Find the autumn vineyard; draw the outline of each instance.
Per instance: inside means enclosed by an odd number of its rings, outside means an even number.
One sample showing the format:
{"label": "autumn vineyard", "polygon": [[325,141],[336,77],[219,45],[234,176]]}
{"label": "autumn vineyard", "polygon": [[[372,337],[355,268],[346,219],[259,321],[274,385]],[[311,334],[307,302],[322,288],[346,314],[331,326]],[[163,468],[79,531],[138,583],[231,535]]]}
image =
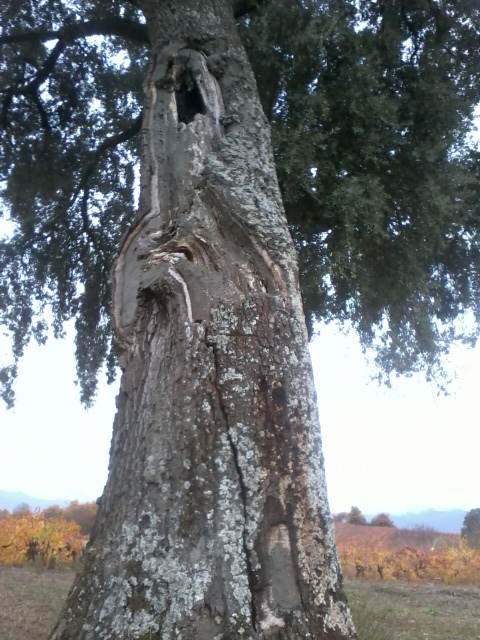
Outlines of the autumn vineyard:
{"label": "autumn vineyard", "polygon": [[[335,527],[337,546],[343,571],[346,576],[369,580],[392,580],[474,584],[480,585],[480,549],[469,547],[465,539],[457,535],[439,533],[429,529],[404,530],[392,527],[366,526],[336,522]],[[0,511],[0,565],[33,565],[53,568],[58,565],[76,565],[80,560],[95,518],[96,503],[80,504],[76,501],[64,508],[56,506],[32,512],[27,508],[17,508],[12,514],[7,511]]]}
{"label": "autumn vineyard", "polygon": [[74,500],[68,507],[62,508],[56,506],[50,507],[42,511],[38,510],[32,511],[26,506],[20,506],[11,514],[5,510],[0,512],[0,564],[19,565],[30,563],[39,566],[53,568],[58,565],[74,565],[80,560],[93,524],[97,507],[95,503],[80,504]]}
{"label": "autumn vineyard", "polygon": [[465,539],[458,535],[450,534],[443,534],[427,529],[406,530],[393,528],[363,526],[344,523],[335,523],[337,546],[344,575],[371,580],[403,580],[409,581],[442,582],[446,584],[480,584],[480,550],[469,547]]}

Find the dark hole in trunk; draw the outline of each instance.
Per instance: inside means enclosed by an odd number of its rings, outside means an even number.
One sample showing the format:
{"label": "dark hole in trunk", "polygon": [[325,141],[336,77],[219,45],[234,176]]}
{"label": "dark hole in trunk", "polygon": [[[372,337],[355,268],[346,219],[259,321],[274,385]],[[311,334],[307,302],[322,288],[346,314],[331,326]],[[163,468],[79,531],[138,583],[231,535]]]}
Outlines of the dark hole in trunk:
{"label": "dark hole in trunk", "polygon": [[175,91],[178,121],[187,124],[193,121],[196,114],[206,114],[206,106],[200,91],[196,82],[192,80],[188,82],[183,82],[179,89]]}
{"label": "dark hole in trunk", "polygon": [[191,251],[191,250],[186,247],[181,246],[176,249],[175,250],[176,253],[183,253],[190,262],[193,262],[193,255]]}

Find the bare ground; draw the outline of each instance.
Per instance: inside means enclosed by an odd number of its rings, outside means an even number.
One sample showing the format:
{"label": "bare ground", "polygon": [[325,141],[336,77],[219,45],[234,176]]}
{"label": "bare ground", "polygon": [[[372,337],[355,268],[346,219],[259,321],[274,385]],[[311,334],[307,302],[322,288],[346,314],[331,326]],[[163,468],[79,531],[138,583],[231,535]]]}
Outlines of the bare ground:
{"label": "bare ground", "polygon": [[[348,579],[345,583],[347,593],[359,634],[359,640],[480,640],[480,587],[460,585],[445,585],[392,582],[376,582]],[[69,570],[46,571],[29,568],[0,566],[0,640],[46,640],[59,613],[73,578],[73,572]]]}

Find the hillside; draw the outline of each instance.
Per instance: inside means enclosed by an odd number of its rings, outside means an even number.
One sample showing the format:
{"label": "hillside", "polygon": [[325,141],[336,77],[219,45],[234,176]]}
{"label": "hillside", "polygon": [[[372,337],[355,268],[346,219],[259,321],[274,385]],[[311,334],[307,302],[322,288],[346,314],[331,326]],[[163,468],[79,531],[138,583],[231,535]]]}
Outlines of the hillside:
{"label": "hillside", "polygon": [[26,504],[33,510],[38,508],[43,509],[54,504],[58,504],[59,506],[63,506],[67,504],[67,501],[63,500],[50,500],[33,497],[21,492],[11,492],[0,490],[0,510],[6,509],[12,512],[19,504]]}
{"label": "hillside", "polygon": [[407,513],[399,515],[390,515],[396,527],[407,529],[422,527],[430,528],[443,533],[460,533],[463,523],[466,511],[457,509],[446,511],[437,511],[432,509],[417,513]]}
{"label": "hillside", "polygon": [[362,548],[366,547],[391,549],[396,551],[405,547],[422,550],[442,546],[457,539],[457,535],[425,529],[403,529],[392,527],[374,527],[335,522],[335,535],[337,545],[350,545],[356,548]]}

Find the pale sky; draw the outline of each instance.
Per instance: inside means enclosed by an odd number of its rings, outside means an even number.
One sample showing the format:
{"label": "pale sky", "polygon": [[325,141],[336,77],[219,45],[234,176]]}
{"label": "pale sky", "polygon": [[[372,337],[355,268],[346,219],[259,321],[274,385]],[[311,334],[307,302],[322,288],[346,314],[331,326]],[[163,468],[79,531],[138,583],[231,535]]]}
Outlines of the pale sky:
{"label": "pale sky", "polygon": [[467,510],[480,506],[480,466],[478,462],[480,427],[478,404],[480,373],[480,346],[474,349],[463,347],[453,349],[450,360],[457,377],[450,387],[450,396],[437,396],[437,387],[425,381],[424,375],[398,379],[392,390],[370,381],[373,369],[368,367],[358,342],[353,335],[344,337],[329,326],[324,328],[322,337],[315,341],[311,349],[317,389],[330,503],[333,512],[349,510],[354,504],[366,513],[388,512],[400,513],[412,510],[461,508]]}
{"label": "pale sky", "polygon": [[[462,348],[454,350],[451,361],[458,373],[449,397],[437,397],[435,387],[425,382],[422,376],[400,380],[393,391],[370,381],[371,373],[354,335],[343,336],[330,325],[322,328],[321,336],[314,341],[311,350],[316,380],[330,502],[332,512],[348,510],[355,504],[365,513],[399,513],[430,508],[440,509],[457,508],[469,509],[480,506],[479,413],[480,348],[473,350]],[[16,386],[17,400],[15,409],[8,411],[0,405],[0,489],[24,492],[32,496],[60,500],[92,500],[101,495],[107,475],[108,456],[118,383],[110,387],[102,383],[98,399],[92,410],[84,410],[80,404],[78,389],[75,385],[74,347],[71,340],[51,340],[44,346],[31,345],[24,357]]]}

